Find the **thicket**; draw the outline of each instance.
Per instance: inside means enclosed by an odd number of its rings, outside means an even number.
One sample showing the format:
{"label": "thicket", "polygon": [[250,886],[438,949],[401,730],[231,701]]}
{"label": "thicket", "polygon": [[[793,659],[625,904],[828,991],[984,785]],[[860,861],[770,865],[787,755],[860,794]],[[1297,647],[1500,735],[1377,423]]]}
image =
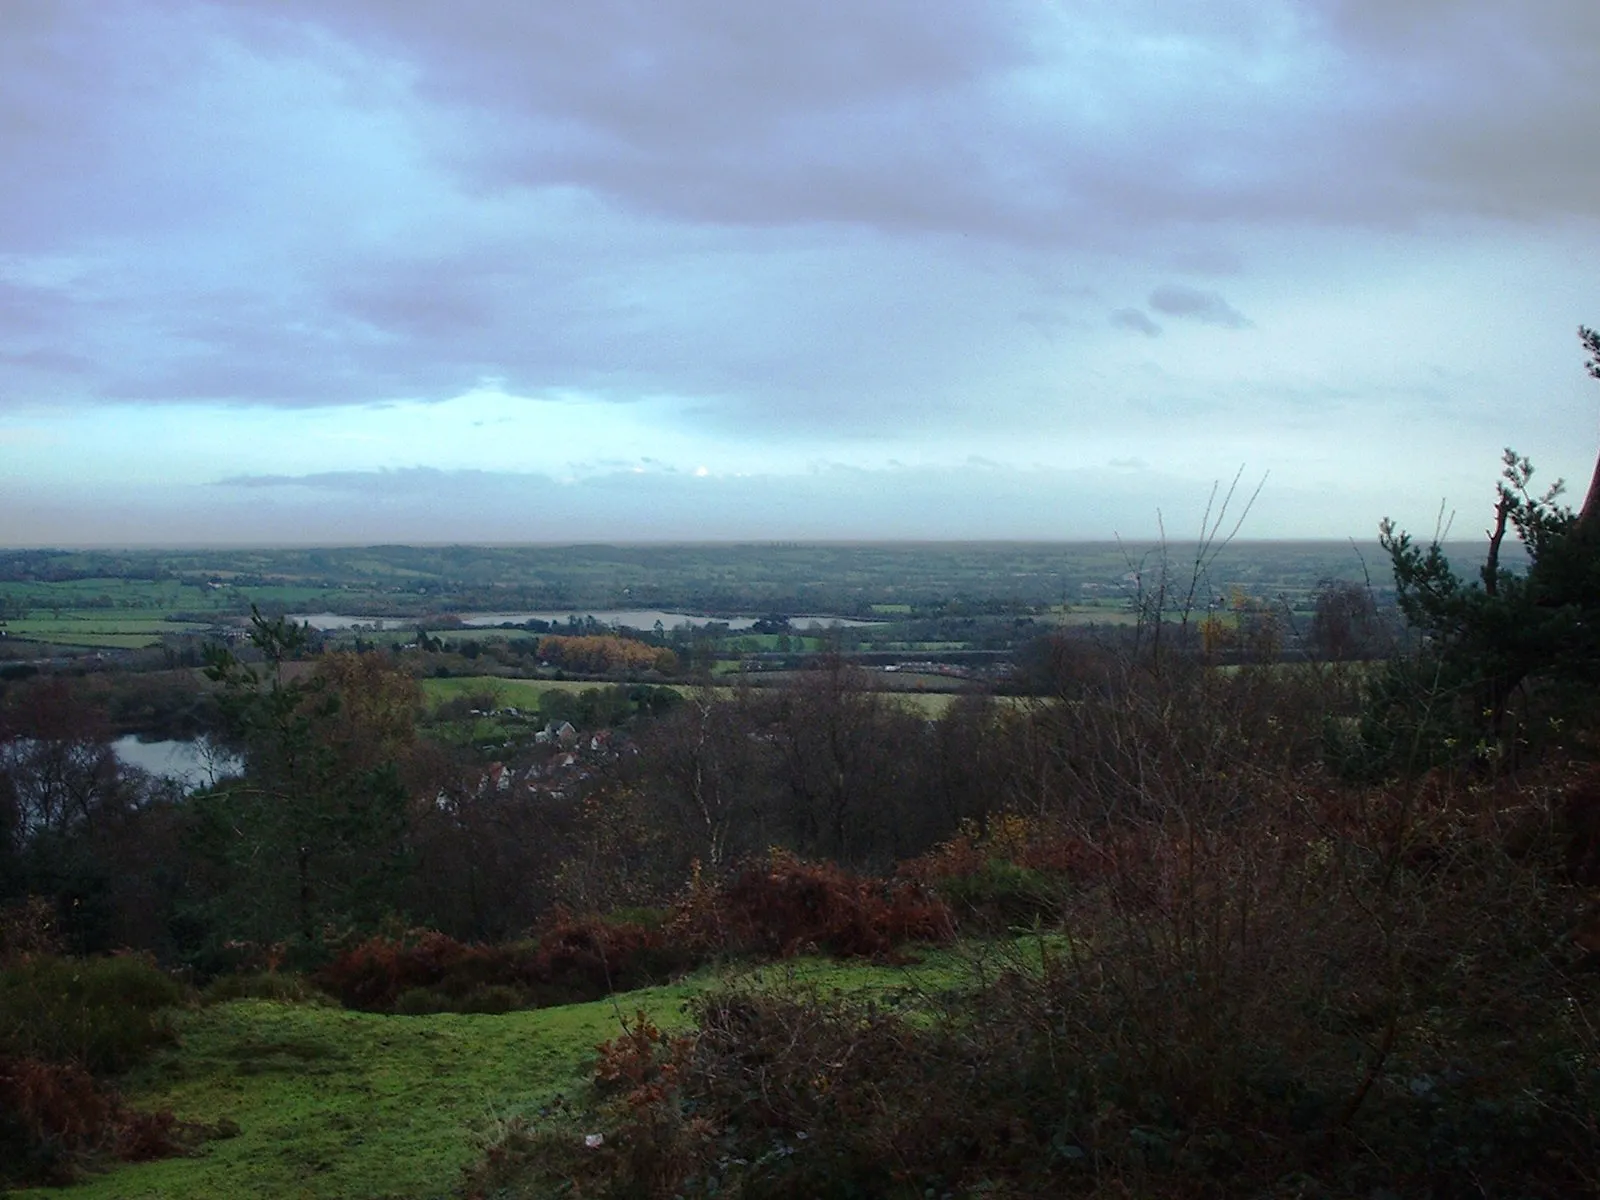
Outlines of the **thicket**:
{"label": "thicket", "polygon": [[143,1061],[156,1049],[171,1042],[170,1008],[181,999],[179,987],[150,961],[133,955],[81,960],[62,956],[49,909],[37,902],[0,906],[0,1188],[19,1181],[69,1182],[87,1163],[106,1158],[134,1161],[181,1152],[205,1131],[178,1123],[170,1112],[146,1113],[127,1109],[106,1079]]}

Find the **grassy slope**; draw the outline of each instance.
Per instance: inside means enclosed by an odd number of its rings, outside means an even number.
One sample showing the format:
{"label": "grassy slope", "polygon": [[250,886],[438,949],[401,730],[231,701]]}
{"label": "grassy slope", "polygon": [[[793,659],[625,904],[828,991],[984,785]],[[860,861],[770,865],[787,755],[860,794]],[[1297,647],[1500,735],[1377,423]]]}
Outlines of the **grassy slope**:
{"label": "grassy slope", "polygon": [[239,1136],[210,1142],[198,1157],[120,1167],[66,1193],[47,1188],[14,1194],[35,1197],[69,1195],[75,1200],[206,1197],[411,1198],[447,1196],[497,1120],[535,1110],[557,1092],[576,1086],[596,1044],[619,1033],[619,1014],[642,1007],[663,1026],[680,1021],[688,988],[663,988],[627,995],[625,1009],[607,1002],[508,1014],[390,1017],[266,1001],[239,1001],[184,1014],[181,1045],[125,1086],[129,1100],[141,1108],[171,1107],[180,1119],[236,1122]]}
{"label": "grassy slope", "polygon": [[180,1019],[181,1045],[123,1083],[124,1094],[136,1108],[171,1108],[181,1120],[236,1123],[239,1136],[209,1142],[197,1157],[122,1166],[69,1190],[37,1189],[12,1193],[14,1197],[110,1200],[294,1197],[306,1200],[414,1200],[449,1196],[500,1120],[535,1112],[558,1092],[570,1094],[584,1084],[596,1044],[619,1034],[621,1018],[643,1008],[664,1029],[683,1024],[685,1000],[714,983],[929,992],[950,986],[963,968],[954,952],[935,952],[917,969],[801,961],[731,975],[703,975],[676,986],[641,990],[601,1002],[498,1015],[379,1016],[320,1006],[244,1000],[186,1012]]}

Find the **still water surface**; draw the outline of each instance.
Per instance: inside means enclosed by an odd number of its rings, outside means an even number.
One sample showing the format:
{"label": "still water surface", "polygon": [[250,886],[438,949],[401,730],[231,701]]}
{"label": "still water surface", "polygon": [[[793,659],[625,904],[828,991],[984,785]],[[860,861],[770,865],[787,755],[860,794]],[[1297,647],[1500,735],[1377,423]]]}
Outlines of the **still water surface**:
{"label": "still water surface", "polygon": [[202,740],[174,740],[142,741],[131,734],[111,742],[112,749],[121,763],[141,769],[153,775],[169,777],[175,780],[187,791],[210,785],[222,778],[242,772],[243,764],[239,758]]}
{"label": "still water surface", "polygon": [[[659,610],[568,610],[533,612],[489,612],[459,614],[464,626],[490,628],[506,624],[520,625],[530,620],[538,620],[564,626],[572,618],[592,617],[604,625],[649,631],[659,622],[666,630],[685,625],[697,627],[713,623],[727,624],[734,631],[746,630],[755,624],[756,618],[716,618]],[[349,616],[330,613],[290,614],[289,621],[308,623],[315,630],[347,630],[359,627],[391,631],[415,629],[419,624],[426,628],[429,623],[426,618],[398,616]],[[792,617],[790,625],[799,630],[835,627],[868,627],[879,622],[827,616]]]}

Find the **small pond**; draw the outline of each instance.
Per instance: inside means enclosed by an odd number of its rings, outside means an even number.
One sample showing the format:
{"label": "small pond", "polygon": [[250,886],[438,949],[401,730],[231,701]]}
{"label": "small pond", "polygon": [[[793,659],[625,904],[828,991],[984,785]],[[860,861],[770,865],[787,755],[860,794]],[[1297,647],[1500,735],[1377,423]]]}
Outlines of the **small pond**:
{"label": "small pond", "polygon": [[144,770],[150,774],[172,778],[187,792],[213,784],[221,778],[240,773],[244,765],[238,757],[203,739],[142,741],[137,736],[129,735],[111,742],[112,749],[121,763]]}

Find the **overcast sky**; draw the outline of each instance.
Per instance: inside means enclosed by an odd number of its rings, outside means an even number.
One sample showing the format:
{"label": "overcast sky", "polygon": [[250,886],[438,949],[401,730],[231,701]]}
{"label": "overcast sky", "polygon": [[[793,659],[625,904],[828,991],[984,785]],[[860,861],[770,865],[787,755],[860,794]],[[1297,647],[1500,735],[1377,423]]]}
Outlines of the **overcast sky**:
{"label": "overcast sky", "polygon": [[1385,513],[1427,533],[1443,500],[1466,536],[1485,524],[1501,446],[1514,445],[1582,498],[1600,442],[1600,388],[1585,376],[1575,327],[1600,323],[1600,4],[1593,0],[584,0],[0,0],[0,545],[844,538],[1100,538],[1193,533],[1213,479],[1268,477],[1247,534],[1369,538]]}

